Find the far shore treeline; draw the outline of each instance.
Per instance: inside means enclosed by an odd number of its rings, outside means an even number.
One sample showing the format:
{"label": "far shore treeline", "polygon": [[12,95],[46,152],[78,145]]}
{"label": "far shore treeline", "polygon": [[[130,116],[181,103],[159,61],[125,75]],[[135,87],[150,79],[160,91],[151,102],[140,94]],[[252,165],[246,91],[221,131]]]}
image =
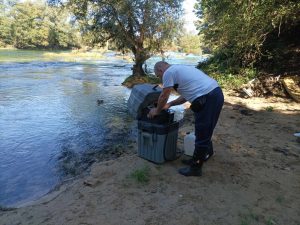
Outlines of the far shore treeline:
{"label": "far shore treeline", "polygon": [[[11,47],[19,49],[58,50],[81,49],[79,48],[89,49],[92,47],[98,47],[103,46],[94,41],[95,38],[86,24],[81,24],[82,21],[77,20],[72,11],[71,8],[61,5],[46,4],[51,2],[40,0],[33,1],[33,0],[22,1],[18,0],[0,0],[0,48]],[[194,54],[201,54],[200,43],[199,36],[185,30],[176,33],[173,38],[173,42],[169,43],[165,50],[171,50]],[[113,41],[105,43],[105,48],[117,49],[116,45]],[[127,49],[121,49],[125,51]]]}
{"label": "far shore treeline", "polygon": [[23,2],[15,0],[2,0],[0,3],[0,46],[5,47],[9,46],[21,49],[68,49],[80,46],[80,36],[78,28],[72,24],[71,15],[68,10],[61,8],[48,6],[40,1],[25,1]]}
{"label": "far shore treeline", "polygon": [[125,52],[130,52],[134,57],[133,75],[144,75],[143,66],[144,62],[155,54],[162,54],[168,50],[199,54],[207,54],[211,55],[209,60],[197,66],[210,73],[218,73],[224,76],[242,76],[250,79],[263,72],[269,76],[278,74],[299,75],[300,68],[300,2],[295,0],[256,0],[250,1],[230,0],[197,0],[194,10],[198,17],[197,26],[197,35],[186,32],[183,28],[183,0],[143,0],[115,1],[67,0],[61,1],[57,0],[39,1],[0,0],[0,47],[12,47],[20,49],[47,49],[51,50],[72,49],[77,49],[89,47],[104,47]]}

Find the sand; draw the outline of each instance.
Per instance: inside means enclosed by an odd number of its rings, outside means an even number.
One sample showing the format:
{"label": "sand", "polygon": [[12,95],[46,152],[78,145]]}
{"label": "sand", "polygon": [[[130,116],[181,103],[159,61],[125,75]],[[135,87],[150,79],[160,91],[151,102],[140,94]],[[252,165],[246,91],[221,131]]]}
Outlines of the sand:
{"label": "sand", "polygon": [[[183,166],[180,159],[160,165],[155,164],[138,157],[136,144],[120,157],[113,160],[93,164],[89,174],[70,183],[64,184],[38,201],[22,207],[8,211],[0,211],[0,225],[27,224],[55,224],[62,225],[68,224],[132,225],[236,225],[264,224],[269,225],[300,225],[300,144],[293,134],[300,131],[300,104],[290,100],[272,97],[267,99],[263,98],[244,99],[225,93],[225,104],[213,138],[216,154],[203,166],[203,177],[185,177],[178,174],[177,169]],[[183,149],[183,138],[186,132],[193,131],[193,120],[192,113],[187,110],[184,124],[179,130],[178,148]],[[146,169],[146,177],[149,182],[141,182],[132,176],[133,172]]]}

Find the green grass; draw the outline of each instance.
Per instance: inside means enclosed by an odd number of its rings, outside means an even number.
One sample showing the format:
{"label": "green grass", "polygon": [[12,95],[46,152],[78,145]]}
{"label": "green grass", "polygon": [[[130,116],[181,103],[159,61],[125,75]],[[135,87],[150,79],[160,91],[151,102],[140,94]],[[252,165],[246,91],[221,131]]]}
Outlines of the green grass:
{"label": "green grass", "polygon": [[273,219],[269,218],[266,222],[266,225],[276,225],[277,224]]}
{"label": "green grass", "polygon": [[266,107],[265,106],[265,110],[269,112],[270,112],[274,111],[274,107],[270,106]]}
{"label": "green grass", "polygon": [[257,224],[259,221],[259,216],[251,211],[250,210],[248,214],[243,214],[241,215],[242,219],[240,223],[240,225],[248,225]]}
{"label": "green grass", "polygon": [[248,213],[244,214],[239,214],[239,215],[241,218],[241,223],[240,221],[239,225],[254,225],[258,224],[273,225],[277,225],[277,223],[275,219],[269,217],[267,220],[266,217],[262,215],[256,214],[251,210],[249,210]]}
{"label": "green grass", "polygon": [[130,175],[130,177],[136,181],[138,183],[145,184],[149,183],[150,179],[150,168],[146,166],[143,167],[139,169],[134,170]]}
{"label": "green grass", "polygon": [[241,223],[239,224],[242,225],[249,225],[251,224],[247,221],[249,220],[243,219]]}

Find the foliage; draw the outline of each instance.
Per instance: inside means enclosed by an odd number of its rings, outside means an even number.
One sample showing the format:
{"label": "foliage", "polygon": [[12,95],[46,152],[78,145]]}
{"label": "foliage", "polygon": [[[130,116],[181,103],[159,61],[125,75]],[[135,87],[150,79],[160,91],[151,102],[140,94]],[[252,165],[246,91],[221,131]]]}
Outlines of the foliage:
{"label": "foliage", "polygon": [[229,89],[236,89],[240,87],[241,85],[246,83],[256,77],[258,73],[256,69],[254,68],[248,68],[232,69],[236,67],[230,67],[222,66],[218,58],[214,57],[213,57],[206,61],[200,63],[197,67],[217,80],[220,85],[224,88]]}
{"label": "foliage", "polygon": [[0,16],[0,43],[5,46],[7,45],[11,45],[17,48],[49,48],[54,49],[75,47],[79,46],[79,39],[77,30],[71,26],[69,19],[70,16],[67,11],[56,7],[50,7],[43,3],[27,1],[21,2],[16,1],[4,4],[4,2],[0,4],[0,8],[2,8]]}
{"label": "foliage", "polygon": [[49,29],[49,33],[48,37],[49,45],[53,48],[64,48],[79,47],[80,45],[80,34],[78,29],[70,22],[68,18],[71,16],[69,12],[65,9],[63,9],[55,7],[47,7],[48,11],[47,16],[47,20]]}
{"label": "foliage", "polygon": [[10,1],[0,0],[0,47],[1,47],[5,46],[11,43],[10,27],[12,22],[8,12],[15,3],[16,2]]}
{"label": "foliage", "polygon": [[161,50],[163,46],[170,42],[175,34],[181,26],[180,18],[182,5],[182,0],[129,0],[125,1],[117,0],[69,0],[67,4],[80,22],[83,33],[86,33],[93,38],[93,43],[99,43],[106,44],[107,39],[113,41],[119,49],[128,49],[134,54],[135,64],[133,67],[133,75],[144,75],[142,65],[152,54]]}
{"label": "foliage", "polygon": [[278,63],[281,59],[282,49],[295,44],[299,47],[299,40],[294,37],[299,33],[300,13],[300,2],[295,0],[283,0],[279,1],[271,0],[255,0],[251,1],[231,0],[198,0],[195,9],[199,18],[197,28],[203,36],[203,40],[206,48],[210,49],[214,55],[214,60],[210,61],[216,63],[221,67],[230,69],[235,73],[242,67],[256,67],[263,64],[265,61],[269,62],[273,60]]}
{"label": "foliage", "polygon": [[200,44],[200,38],[198,35],[188,34],[187,33],[185,34],[179,38],[179,43],[178,43],[180,50],[181,51],[187,53],[199,54],[201,53]]}

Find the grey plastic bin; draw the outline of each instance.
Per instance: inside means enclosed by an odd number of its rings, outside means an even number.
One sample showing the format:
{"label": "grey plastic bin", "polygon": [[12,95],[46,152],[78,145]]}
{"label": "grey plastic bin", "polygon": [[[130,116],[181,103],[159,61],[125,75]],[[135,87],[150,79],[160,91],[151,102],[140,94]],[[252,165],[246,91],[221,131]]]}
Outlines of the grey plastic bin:
{"label": "grey plastic bin", "polygon": [[147,160],[151,161],[155,163],[162,163],[171,160],[175,160],[177,156],[177,142],[179,123],[174,121],[174,114],[171,110],[163,111],[158,115],[152,119],[148,119],[147,115],[151,107],[155,106],[160,95],[162,91],[162,89],[156,85],[148,84],[141,84],[139,85],[135,85],[132,90],[130,96],[128,100],[128,108],[129,112],[134,118],[138,120],[138,155],[143,158]]}
{"label": "grey plastic bin", "polygon": [[148,84],[138,84],[133,87],[132,91],[127,103],[129,112],[135,119],[140,119],[142,115],[142,110],[146,108],[148,106],[156,102],[157,102],[158,98],[162,91],[162,89],[156,85]]}
{"label": "grey plastic bin", "polygon": [[174,122],[170,124],[162,125],[147,122],[143,121],[138,121],[138,155],[143,158],[156,163],[162,163],[166,161],[174,160],[176,159],[177,145],[178,132],[179,124],[178,122]]}

